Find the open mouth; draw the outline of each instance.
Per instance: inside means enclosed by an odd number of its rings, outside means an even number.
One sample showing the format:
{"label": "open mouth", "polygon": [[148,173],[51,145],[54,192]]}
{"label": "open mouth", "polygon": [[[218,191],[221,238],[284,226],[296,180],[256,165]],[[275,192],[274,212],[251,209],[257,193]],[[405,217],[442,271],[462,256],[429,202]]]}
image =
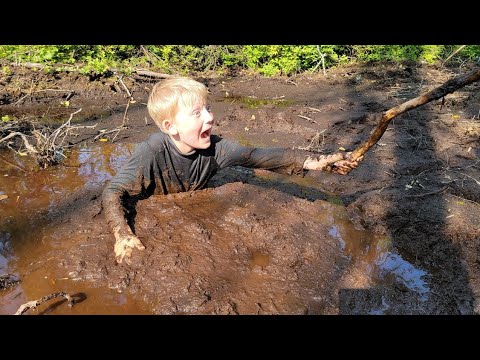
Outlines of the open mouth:
{"label": "open mouth", "polygon": [[204,139],[209,137],[211,133],[211,129],[209,129],[207,130],[203,132],[202,132],[200,136]]}

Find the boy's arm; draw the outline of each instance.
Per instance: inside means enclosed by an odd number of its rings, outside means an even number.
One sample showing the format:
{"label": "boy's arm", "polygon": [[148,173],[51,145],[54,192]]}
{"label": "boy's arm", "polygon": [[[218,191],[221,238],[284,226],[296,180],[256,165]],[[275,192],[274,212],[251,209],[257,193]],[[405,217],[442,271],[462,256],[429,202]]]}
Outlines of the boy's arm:
{"label": "boy's arm", "polygon": [[231,166],[241,166],[253,168],[260,168],[290,175],[293,174],[303,174],[305,170],[321,170],[345,175],[358,166],[358,162],[363,158],[353,161],[348,158],[351,153],[345,153],[329,155],[318,155],[302,150],[295,150],[283,148],[263,148],[245,147],[223,138],[216,146],[216,158],[220,168]]}
{"label": "boy's arm", "polygon": [[105,215],[108,224],[115,238],[114,252],[117,262],[120,263],[125,259],[128,264],[129,259],[134,248],[141,250],[145,249],[144,245],[141,242],[133,233],[125,217],[125,208],[122,206],[121,201],[123,194],[111,188],[107,187],[104,191],[102,199],[103,207],[105,211]]}
{"label": "boy's arm", "polygon": [[138,238],[133,234],[132,230],[128,224],[126,216],[126,210],[122,203],[123,197],[131,197],[139,195],[147,186],[150,181],[148,174],[150,174],[148,161],[149,147],[145,144],[141,144],[136,149],[133,155],[111,180],[105,188],[102,195],[102,204],[107,222],[115,238],[114,252],[117,262],[120,263],[125,259],[127,264],[134,248],[141,250],[146,249]]}

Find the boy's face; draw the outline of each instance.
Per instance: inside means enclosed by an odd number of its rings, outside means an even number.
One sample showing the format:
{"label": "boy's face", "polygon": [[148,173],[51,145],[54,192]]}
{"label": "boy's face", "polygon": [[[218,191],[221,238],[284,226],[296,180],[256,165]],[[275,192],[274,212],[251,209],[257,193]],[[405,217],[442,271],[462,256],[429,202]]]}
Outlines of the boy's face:
{"label": "boy's face", "polygon": [[180,151],[183,153],[188,153],[195,149],[206,149],[211,145],[210,136],[212,131],[213,121],[213,115],[206,100],[201,100],[196,102],[192,107],[179,105],[179,110],[176,115],[174,123],[171,126],[169,133]]}

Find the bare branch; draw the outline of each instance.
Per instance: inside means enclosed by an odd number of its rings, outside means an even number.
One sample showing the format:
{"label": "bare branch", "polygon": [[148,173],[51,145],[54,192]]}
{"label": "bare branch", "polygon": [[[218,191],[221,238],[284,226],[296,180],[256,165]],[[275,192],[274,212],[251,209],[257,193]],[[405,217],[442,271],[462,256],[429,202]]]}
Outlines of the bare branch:
{"label": "bare branch", "polygon": [[42,297],[41,299],[30,301],[24,304],[22,304],[14,315],[21,315],[30,309],[34,309],[40,305],[40,304],[49,300],[53,298],[60,297],[64,297],[67,299],[69,307],[72,307],[74,303],[74,299],[67,293],[63,292],[59,292],[57,293],[53,293],[49,295]]}

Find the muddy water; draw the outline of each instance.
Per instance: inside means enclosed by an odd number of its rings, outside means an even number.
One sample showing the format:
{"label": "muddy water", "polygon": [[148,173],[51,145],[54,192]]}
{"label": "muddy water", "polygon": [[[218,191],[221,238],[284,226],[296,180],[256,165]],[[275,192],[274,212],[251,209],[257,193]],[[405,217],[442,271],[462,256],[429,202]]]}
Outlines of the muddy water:
{"label": "muddy water", "polygon": [[72,151],[64,165],[41,171],[36,169],[35,164],[28,158],[19,156],[12,158],[12,154],[6,152],[0,155],[14,164],[13,166],[1,161],[0,194],[8,197],[0,202],[0,274],[13,274],[21,280],[20,284],[0,292],[0,314],[12,314],[25,302],[37,299],[49,294],[63,291],[84,300],[69,308],[62,298],[53,299],[40,306],[37,310],[27,313],[82,314],[137,314],[150,313],[149,309],[143,304],[111,289],[105,288],[93,288],[88,282],[74,281],[58,267],[60,259],[49,255],[52,249],[62,252],[71,246],[66,238],[57,236],[55,227],[48,223],[53,213],[64,211],[69,212],[74,205],[67,200],[71,194],[81,194],[86,190],[100,188],[105,181],[111,177],[115,170],[129,155],[132,147],[128,145],[87,148]]}
{"label": "muddy water", "polygon": [[[22,282],[18,285],[0,292],[0,314],[13,314],[21,304],[55,292],[64,291],[83,299],[71,309],[61,300],[52,300],[29,313],[47,314],[143,314],[168,312],[160,304],[155,308],[149,295],[135,296],[135,292],[121,291],[110,283],[94,281],[109,273],[96,275],[95,271],[84,277],[78,275],[70,265],[66,266],[61,254],[69,254],[74,247],[76,253],[93,251],[97,245],[88,235],[80,240],[78,233],[69,237],[66,227],[75,217],[75,212],[92,213],[90,218],[94,219],[99,210],[86,206],[85,198],[97,199],[105,181],[109,179],[130,154],[133,146],[128,144],[105,145],[71,151],[64,165],[39,172],[28,158],[20,157],[12,158],[10,153],[1,154],[4,158],[15,164],[13,166],[1,161],[0,196],[7,197],[0,201],[0,274],[15,274]],[[355,228],[348,218],[339,197],[322,190],[320,183],[311,177],[290,177],[255,169],[250,182],[258,182],[267,188],[271,186],[282,191],[294,185],[297,192],[307,199],[314,192],[324,194],[324,200],[319,200],[327,210],[316,213],[315,224],[320,229],[325,229],[323,236],[337,243],[349,266],[362,276],[352,277],[345,284],[354,288],[382,286],[388,287],[400,282],[423,300],[428,299],[429,291],[426,281],[428,273],[415,267],[392,249],[388,237]],[[261,285],[262,274],[275,278],[275,271],[264,272],[278,265],[278,256],[273,256],[275,250],[250,245],[250,250],[244,254],[250,275],[243,280],[246,288],[255,288]],[[176,200],[180,206],[192,213],[208,204],[203,218],[216,209],[224,207],[225,203],[223,196],[201,194],[192,204],[180,196]],[[178,216],[173,214],[169,224],[172,228],[184,226],[189,233],[196,234],[198,225],[194,217],[191,224],[180,224]],[[310,270],[304,280],[304,289],[315,283],[323,277]],[[175,246],[188,252],[196,239],[189,243],[187,235]],[[388,312],[388,305],[383,301],[368,312],[378,314]],[[227,257],[224,264],[217,264],[213,269],[222,269],[228,279],[228,265],[232,257]],[[173,268],[195,255],[184,256],[178,251]],[[248,196],[249,201],[257,210],[263,208],[261,203],[255,204],[255,196]],[[289,299],[284,310],[295,309],[291,304],[299,299]],[[94,238],[109,238],[109,233],[105,231]],[[78,268],[84,268],[89,266],[78,260]],[[246,313],[255,313],[256,309],[245,307]],[[319,314],[323,308],[320,303],[316,308]],[[237,246],[232,244],[232,249],[224,249],[235,252]],[[235,224],[243,219],[229,219]],[[160,270],[168,266],[168,258]],[[179,273],[175,281],[183,281]],[[208,233],[208,229],[202,229],[201,234]],[[232,278],[238,279],[238,274],[231,274]],[[321,302],[322,297],[313,297]],[[189,305],[184,305],[184,309],[190,309]],[[168,211],[163,217],[170,217]],[[143,230],[140,222],[139,233]],[[192,303],[198,300],[191,298]]]}
{"label": "muddy water", "polygon": [[[311,176],[301,177],[290,177],[261,170],[254,170],[259,179],[267,179],[271,182],[284,184],[293,183],[300,185],[301,195],[307,198],[315,196],[314,189],[321,191],[329,203],[340,205],[333,208],[331,212],[323,214],[319,221],[327,225],[329,235],[338,239],[345,254],[354,266],[366,275],[370,277],[369,286],[388,289],[400,284],[413,293],[421,303],[429,300],[430,290],[428,284],[429,272],[415,266],[407,259],[408,255],[400,253],[392,247],[391,239],[387,236],[356,228],[350,220],[339,196],[324,190],[321,183]],[[379,306],[375,307],[370,304],[368,313],[375,314],[389,313],[390,305],[383,303]],[[360,287],[364,284],[354,284]]]}

